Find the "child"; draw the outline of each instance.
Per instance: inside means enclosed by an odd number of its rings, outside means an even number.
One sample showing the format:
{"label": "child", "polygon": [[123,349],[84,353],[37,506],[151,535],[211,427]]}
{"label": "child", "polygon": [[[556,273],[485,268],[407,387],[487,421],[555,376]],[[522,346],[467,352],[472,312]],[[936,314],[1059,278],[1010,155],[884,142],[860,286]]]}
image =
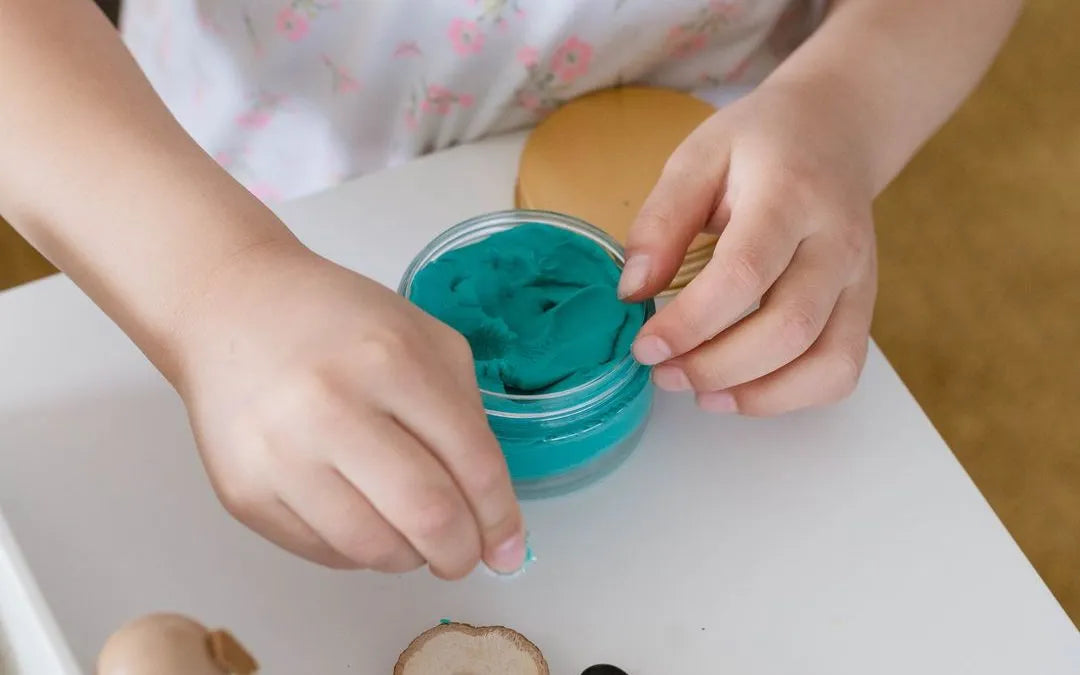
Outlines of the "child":
{"label": "child", "polygon": [[[812,0],[561,0],[128,0],[122,28],[135,60],[89,0],[0,0],[0,126],[6,133],[0,159],[0,212],[114,319],[181,394],[213,487],[232,514],[274,542],[319,564],[399,572],[427,563],[440,578],[460,578],[482,560],[499,571],[516,570],[524,557],[523,524],[499,449],[487,426],[464,338],[378,284],[320,258],[302,246],[259,200],[293,197],[425,152],[531,123],[568,98],[625,81],[689,89],[725,105],[676,149],[632,230],[619,296],[639,300],[667,286],[693,236],[704,228],[722,234],[709,267],[641,330],[633,351],[666,390],[694,390],[703,410],[768,415],[837,400],[852,391],[864,361],[876,287],[871,201],[973,87],[1007,34],[1020,0],[833,0],[827,9]],[[761,310],[737,320],[759,298]]]}

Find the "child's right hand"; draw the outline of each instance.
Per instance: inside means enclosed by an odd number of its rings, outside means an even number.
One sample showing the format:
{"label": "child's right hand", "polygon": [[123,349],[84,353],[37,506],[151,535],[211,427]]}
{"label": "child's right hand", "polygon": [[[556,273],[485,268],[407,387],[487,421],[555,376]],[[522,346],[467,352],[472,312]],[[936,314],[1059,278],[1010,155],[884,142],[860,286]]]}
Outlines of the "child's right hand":
{"label": "child's right hand", "polygon": [[514,571],[525,556],[522,519],[499,447],[486,423],[468,345],[462,336],[379,284],[329,262],[291,241],[257,248],[236,259],[207,282],[208,290],[190,303],[179,339],[177,388],[185,402],[205,466],[222,502],[235,517],[280,546],[323,565],[400,572],[428,563],[435,575],[452,580],[468,574],[481,558],[495,570]]}

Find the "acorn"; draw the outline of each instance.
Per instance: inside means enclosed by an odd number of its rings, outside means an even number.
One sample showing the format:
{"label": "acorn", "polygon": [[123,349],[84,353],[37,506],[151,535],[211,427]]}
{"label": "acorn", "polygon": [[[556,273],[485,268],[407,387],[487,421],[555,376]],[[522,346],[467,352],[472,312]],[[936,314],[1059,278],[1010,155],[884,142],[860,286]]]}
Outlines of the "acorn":
{"label": "acorn", "polygon": [[96,670],[97,675],[252,675],[258,671],[258,664],[230,633],[224,630],[211,631],[201,624],[185,616],[171,613],[156,613],[140,617],[124,625],[109,637],[99,654]]}

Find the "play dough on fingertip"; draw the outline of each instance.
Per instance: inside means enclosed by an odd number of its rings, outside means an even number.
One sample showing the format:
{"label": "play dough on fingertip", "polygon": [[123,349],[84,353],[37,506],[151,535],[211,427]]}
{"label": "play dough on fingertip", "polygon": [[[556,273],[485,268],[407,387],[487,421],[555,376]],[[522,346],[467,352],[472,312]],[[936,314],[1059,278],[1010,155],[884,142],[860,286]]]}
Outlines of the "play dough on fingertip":
{"label": "play dough on fingertip", "polygon": [[621,302],[615,294],[621,270],[612,258],[598,245],[586,237],[558,227],[527,222],[447,252],[422,268],[414,277],[409,298],[425,311],[464,334],[472,349],[479,386],[486,391],[511,394],[540,394],[567,390],[601,376],[630,353],[630,345],[645,319],[642,304]]}

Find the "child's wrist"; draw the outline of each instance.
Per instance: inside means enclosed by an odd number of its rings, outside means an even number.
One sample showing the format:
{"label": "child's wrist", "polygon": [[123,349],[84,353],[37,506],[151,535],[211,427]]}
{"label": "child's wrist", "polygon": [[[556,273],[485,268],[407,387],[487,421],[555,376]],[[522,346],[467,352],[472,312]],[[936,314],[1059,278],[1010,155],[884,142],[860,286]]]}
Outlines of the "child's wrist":
{"label": "child's wrist", "polygon": [[888,163],[884,141],[887,135],[877,122],[873,101],[867,98],[867,92],[846,79],[842,73],[797,72],[778,72],[763,82],[759,89],[766,94],[778,94],[806,119],[805,127],[814,130],[815,134],[826,137],[834,147],[843,148],[849,166],[857,167],[871,198],[883,189],[895,171]]}
{"label": "child's wrist", "polygon": [[159,326],[148,346],[139,345],[161,373],[178,389],[209,341],[230,340],[234,335],[233,327],[242,319],[245,301],[253,286],[274,273],[274,261],[314,255],[284,229],[283,233],[253,239],[231,250],[220,252],[216,259],[178,287],[176,295],[168,301],[175,307],[166,325]]}
{"label": "child's wrist", "polygon": [[871,113],[863,104],[858,93],[852,91],[852,87],[838,76],[827,75],[820,78],[770,78],[760,85],[756,93],[769,98],[769,106],[779,106],[795,115],[791,122],[803,134],[812,135],[813,142],[805,144],[801,151],[811,151],[815,147],[829,155],[825,162],[848,180],[853,191],[865,192],[867,200],[872,200],[887,182],[879,140],[882,133],[875,133]]}

